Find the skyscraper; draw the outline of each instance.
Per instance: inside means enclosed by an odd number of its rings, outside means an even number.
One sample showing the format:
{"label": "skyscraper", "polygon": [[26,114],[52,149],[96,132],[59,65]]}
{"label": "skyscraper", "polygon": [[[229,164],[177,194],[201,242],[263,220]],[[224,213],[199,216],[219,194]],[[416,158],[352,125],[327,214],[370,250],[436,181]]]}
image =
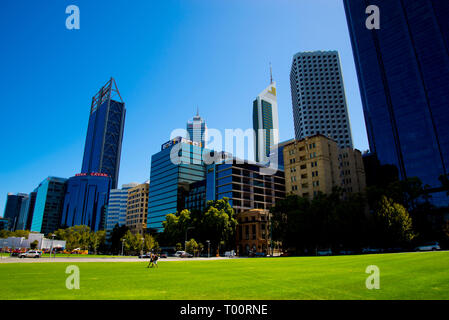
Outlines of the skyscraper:
{"label": "skyscraper", "polygon": [[78,225],[84,225],[89,226],[92,231],[97,231],[105,228],[106,207],[109,199],[109,192],[111,188],[111,178],[106,174],[97,173],[85,174],[78,174],[68,179],[61,219],[60,225],[64,227],[70,227]]}
{"label": "skyscraper", "polygon": [[205,169],[203,161],[203,149],[200,142],[194,142],[181,137],[178,137],[165,143],[161,147],[161,151],[153,155],[151,161],[151,173],[149,189],[147,228],[163,231],[162,223],[165,219],[165,215],[185,209],[185,200],[189,193],[191,183],[197,182],[205,179]]}
{"label": "skyscraper", "polygon": [[192,121],[188,121],[187,126],[187,131],[188,135],[185,139],[190,140],[196,142],[200,142],[203,148],[206,147],[207,137],[207,126],[205,120],[200,117],[199,115],[199,111],[198,110],[196,116],[194,116]]}
{"label": "skyscraper", "polygon": [[37,192],[35,204],[30,231],[47,234],[55,231],[59,226],[64,199],[67,179],[54,177],[48,177],[39,184],[39,185],[34,191]]}
{"label": "skyscraper", "polygon": [[253,102],[253,118],[254,140],[254,151],[255,161],[266,163],[268,160],[270,154],[271,148],[279,143],[279,127],[277,98],[276,95],[276,83],[271,80],[271,83],[265,90],[261,92]]}
{"label": "skyscraper", "polygon": [[10,192],[7,196],[7,200],[3,217],[9,220],[9,226],[10,230],[15,231],[19,221],[21,209],[22,209],[22,205],[24,201],[28,196],[27,194],[19,193],[15,195],[11,193]]}
{"label": "skyscraper", "polygon": [[318,51],[314,52],[301,52],[294,55],[292,64],[290,77],[293,109],[295,133],[296,139],[300,140],[306,137],[321,134],[336,140],[340,148],[348,147],[353,149],[353,143],[344,87],[340,63],[339,55],[337,51]]}
{"label": "skyscraper", "polygon": [[115,81],[112,77],[98,92],[93,98],[92,101],[82,166],[82,173],[104,173],[111,177],[113,190],[117,188],[119,173],[121,150],[124,128],[126,110]]}
{"label": "skyscraper", "polygon": [[[449,49],[449,1],[413,0],[377,0],[368,2],[361,0],[345,0],[344,2],[358,76],[367,130],[371,152],[376,154],[381,164],[396,165],[401,178],[418,177],[434,191],[433,203],[448,204],[448,198],[444,192],[438,192],[439,185],[438,176],[448,174],[449,162]],[[365,12],[368,4],[378,6],[380,13],[380,29],[367,29],[366,22],[368,16]]]}

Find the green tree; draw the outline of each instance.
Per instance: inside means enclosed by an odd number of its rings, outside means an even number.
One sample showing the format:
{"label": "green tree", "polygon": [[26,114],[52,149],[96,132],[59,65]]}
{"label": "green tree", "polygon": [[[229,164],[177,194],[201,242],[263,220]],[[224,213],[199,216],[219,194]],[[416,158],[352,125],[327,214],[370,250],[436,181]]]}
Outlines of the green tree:
{"label": "green tree", "polygon": [[30,243],[30,249],[34,250],[35,249],[37,248],[39,242],[36,240],[34,240],[34,241]]}
{"label": "green tree", "polygon": [[186,242],[186,250],[187,252],[196,256],[199,248],[199,246],[198,244],[193,238]]}
{"label": "green tree", "polygon": [[113,253],[117,254],[121,253],[122,244],[121,240],[129,230],[128,226],[122,225],[124,226],[118,226],[120,225],[116,224],[113,229],[109,240],[111,244],[110,248]]}
{"label": "green tree", "polygon": [[408,212],[404,206],[398,203],[395,203],[393,200],[383,196],[380,201],[377,211],[375,213],[375,217],[377,225],[377,229],[379,238],[384,240],[384,245],[401,245],[409,243],[415,236],[412,226],[412,220]]}

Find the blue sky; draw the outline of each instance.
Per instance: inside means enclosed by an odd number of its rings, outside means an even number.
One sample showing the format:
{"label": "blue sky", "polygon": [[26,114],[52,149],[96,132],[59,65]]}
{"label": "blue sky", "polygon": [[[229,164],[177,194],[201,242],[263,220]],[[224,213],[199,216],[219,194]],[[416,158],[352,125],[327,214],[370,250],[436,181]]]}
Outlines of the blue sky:
{"label": "blue sky", "polygon": [[[206,119],[208,127],[223,130],[227,128],[252,128],[252,101],[269,83],[269,62],[273,64],[273,75],[278,87],[280,138],[286,140],[294,137],[289,75],[293,55],[298,51],[335,50],[340,51],[355,148],[367,150],[368,145],[357,79],[342,1],[338,0],[122,0],[50,0],[30,1],[2,0],[0,4],[0,37],[2,41],[0,53],[0,85],[2,116],[0,131],[3,151],[0,160],[0,211],[2,215],[7,193],[30,192],[47,176],[69,177],[80,172],[91,100],[96,91],[113,75],[127,107],[119,184],[149,179],[151,155],[159,151],[162,143],[168,140],[173,129],[183,128],[199,107],[201,116]],[[81,15],[81,30],[69,30],[65,28],[66,7],[72,4],[79,6]]]}

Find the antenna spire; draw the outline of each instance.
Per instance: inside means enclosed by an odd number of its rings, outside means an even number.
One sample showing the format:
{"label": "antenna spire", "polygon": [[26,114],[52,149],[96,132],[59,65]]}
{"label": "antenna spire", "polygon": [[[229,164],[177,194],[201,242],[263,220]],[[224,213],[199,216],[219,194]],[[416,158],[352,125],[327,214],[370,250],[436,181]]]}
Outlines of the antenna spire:
{"label": "antenna spire", "polygon": [[272,65],[270,61],[270,84],[274,83],[273,82],[272,69]]}
{"label": "antenna spire", "polygon": [[199,115],[199,107],[197,105],[197,118]]}

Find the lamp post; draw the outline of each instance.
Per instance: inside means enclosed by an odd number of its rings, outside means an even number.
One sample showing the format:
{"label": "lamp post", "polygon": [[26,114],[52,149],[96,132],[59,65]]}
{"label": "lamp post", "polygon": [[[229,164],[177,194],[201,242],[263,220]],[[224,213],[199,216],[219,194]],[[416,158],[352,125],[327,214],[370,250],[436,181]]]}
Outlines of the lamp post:
{"label": "lamp post", "polygon": [[186,231],[185,232],[185,250],[183,251],[186,251],[187,235],[188,230],[193,229],[195,228],[193,227],[187,227]]}
{"label": "lamp post", "polygon": [[[54,239],[56,235],[54,234],[52,234],[52,239],[50,253],[50,259],[53,251],[53,245]],[[54,257],[55,259],[55,254]]]}
{"label": "lamp post", "polygon": [[144,253],[144,240],[145,240],[143,236],[141,239],[142,240],[142,244],[141,255],[145,254]]}
{"label": "lamp post", "polygon": [[206,240],[206,241],[208,245],[208,259],[210,256],[210,240]]}
{"label": "lamp post", "polygon": [[124,245],[125,239],[122,239],[122,257],[124,254]]}

